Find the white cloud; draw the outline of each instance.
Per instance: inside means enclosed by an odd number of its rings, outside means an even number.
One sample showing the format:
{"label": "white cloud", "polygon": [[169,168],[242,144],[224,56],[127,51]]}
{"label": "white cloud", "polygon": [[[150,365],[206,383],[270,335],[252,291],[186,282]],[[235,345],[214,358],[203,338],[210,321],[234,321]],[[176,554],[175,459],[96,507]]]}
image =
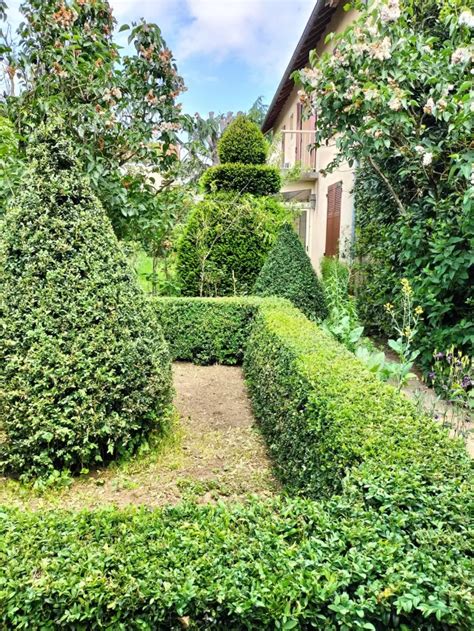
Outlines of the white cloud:
{"label": "white cloud", "polygon": [[178,59],[185,59],[197,55],[208,55],[220,61],[231,56],[247,61],[249,66],[261,69],[271,65],[271,73],[275,72],[276,67],[282,70],[286,65],[310,14],[316,0],[186,0],[187,9],[186,13],[191,21],[179,31],[175,53]]}

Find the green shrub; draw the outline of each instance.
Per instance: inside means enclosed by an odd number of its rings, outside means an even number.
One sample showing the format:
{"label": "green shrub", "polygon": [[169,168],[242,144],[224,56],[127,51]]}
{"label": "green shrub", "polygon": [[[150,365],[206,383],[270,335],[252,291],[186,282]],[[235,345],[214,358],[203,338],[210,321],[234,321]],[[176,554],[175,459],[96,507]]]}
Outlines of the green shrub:
{"label": "green shrub", "polygon": [[382,383],[373,375],[346,349],[292,307],[276,306],[264,303],[259,310],[247,348],[244,364],[245,372],[256,417],[260,423],[281,478],[294,491],[314,498],[340,491],[344,477],[361,464],[368,463],[376,469],[382,466],[402,471],[424,469],[434,487],[444,477],[465,476],[470,463],[464,449],[433,421],[419,415],[413,405],[392,387]]}
{"label": "green shrub", "polygon": [[153,301],[165,338],[168,342],[173,359],[191,361],[198,364],[218,363],[223,364],[236,364],[242,362],[245,348],[257,309],[263,299],[250,297],[208,298],[157,298]]}
{"label": "green shrub", "polygon": [[292,302],[311,319],[323,320],[327,315],[327,310],[323,290],[309,258],[293,228],[287,222],[282,228],[275,245],[270,252],[262,268],[255,285],[255,294],[263,296],[277,296],[285,298]]}
{"label": "green shrub", "polygon": [[218,155],[221,163],[265,164],[268,151],[268,145],[262,132],[257,124],[251,121],[246,116],[242,115],[235,118],[225,130],[218,144]]}
{"label": "green shrub", "polygon": [[274,167],[266,165],[236,164],[228,164],[216,165],[208,169],[203,175],[201,179],[201,185],[204,191],[208,193],[218,191],[235,191],[241,193],[248,193],[259,196],[272,195],[279,192],[281,185],[281,178],[278,170]]}
{"label": "green shrub", "polygon": [[[452,520],[427,527],[419,508],[408,495],[410,512],[376,510],[364,505],[357,496],[334,498],[327,502],[277,499],[271,502],[252,502],[245,505],[185,505],[163,510],[104,510],[76,513],[49,511],[43,514],[7,510],[0,513],[0,627],[7,629],[152,629],[157,631],[189,629],[322,629],[332,631],[339,629],[394,629],[420,631],[469,631],[473,622],[469,590],[472,578],[466,529],[466,495],[459,491],[456,495],[426,498],[437,520],[439,501]],[[376,488],[376,501],[385,494]]]}
{"label": "green shrub", "polygon": [[[243,505],[188,505],[153,511],[142,509],[34,513],[0,509],[0,627],[8,629],[33,628],[116,629],[276,629],[468,631],[474,626],[472,603],[473,576],[471,543],[472,463],[462,446],[431,421],[417,415],[414,406],[389,387],[380,383],[347,351],[307,319],[286,300],[248,299],[160,299],[154,302],[169,336],[177,335],[176,348],[192,354],[201,334],[186,328],[208,327],[206,354],[241,352],[240,331],[251,332],[245,356],[245,371],[254,409],[287,491],[320,499],[280,497],[270,501],[252,500]],[[227,319],[232,322],[228,340],[221,328]],[[223,340],[211,347],[213,332]]]}
{"label": "green shrub", "polygon": [[198,203],[191,213],[178,246],[177,267],[177,274],[183,296],[206,296],[246,294],[250,293],[267,254],[275,239],[279,228],[287,218],[288,212],[282,205],[269,198],[257,198],[250,195],[238,196],[222,193],[217,195],[210,196]]}
{"label": "green shrub", "polygon": [[42,474],[54,468],[66,468],[76,472],[83,468],[101,464],[133,450],[145,434],[160,424],[160,418],[170,402],[170,368],[169,355],[156,317],[141,291],[119,247],[106,214],[84,178],[67,141],[62,139],[59,123],[41,131],[31,150],[30,164],[15,204],[6,211],[1,232],[0,262],[0,417],[5,438],[0,447],[1,468],[17,473]]}

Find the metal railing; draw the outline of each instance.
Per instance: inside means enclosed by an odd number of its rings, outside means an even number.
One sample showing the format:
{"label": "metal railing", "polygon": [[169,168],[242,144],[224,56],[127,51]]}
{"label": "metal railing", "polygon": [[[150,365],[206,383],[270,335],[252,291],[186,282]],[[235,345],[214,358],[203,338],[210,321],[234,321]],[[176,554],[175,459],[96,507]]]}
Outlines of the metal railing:
{"label": "metal railing", "polygon": [[315,130],[281,130],[281,169],[288,170],[298,165],[303,172],[312,172],[316,170]]}

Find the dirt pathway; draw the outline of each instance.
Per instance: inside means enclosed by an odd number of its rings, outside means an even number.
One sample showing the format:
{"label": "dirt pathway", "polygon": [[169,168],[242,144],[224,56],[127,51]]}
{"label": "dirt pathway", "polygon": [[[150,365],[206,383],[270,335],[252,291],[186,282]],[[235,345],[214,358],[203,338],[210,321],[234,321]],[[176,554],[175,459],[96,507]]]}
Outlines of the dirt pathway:
{"label": "dirt pathway", "polygon": [[59,507],[75,509],[113,504],[121,507],[131,504],[153,506],[173,504],[185,499],[201,502],[210,502],[218,499],[241,500],[251,494],[268,497],[278,491],[278,486],[272,475],[262,438],[256,429],[240,368],[217,365],[204,367],[185,363],[176,363],[174,367],[175,403],[179,415],[174,428],[167,439],[123,465],[116,465],[74,481],[64,489],[46,489],[40,493],[0,477],[0,503],[38,509]]}

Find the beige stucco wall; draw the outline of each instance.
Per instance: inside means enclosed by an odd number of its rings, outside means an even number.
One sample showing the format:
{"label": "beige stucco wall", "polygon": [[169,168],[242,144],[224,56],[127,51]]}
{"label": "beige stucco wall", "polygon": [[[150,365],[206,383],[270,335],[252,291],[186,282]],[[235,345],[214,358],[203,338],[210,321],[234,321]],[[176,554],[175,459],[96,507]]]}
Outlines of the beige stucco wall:
{"label": "beige stucco wall", "polygon": [[[316,171],[318,175],[317,179],[295,181],[287,183],[282,188],[283,192],[305,189],[310,189],[316,196],[315,208],[308,213],[307,226],[307,250],[315,269],[319,271],[320,260],[324,256],[326,237],[327,203],[327,189],[332,184],[342,180],[340,256],[347,255],[348,247],[351,243],[353,230],[353,193],[354,173],[347,163],[342,164],[332,173],[322,177],[321,172],[334,158],[337,152],[335,142],[330,142],[327,146],[319,148],[316,155]],[[343,7],[344,2],[341,2],[330,24],[320,40],[316,50],[320,53],[334,48],[334,42],[324,43],[326,35],[331,32],[341,32],[349,25],[356,15],[355,11],[344,12]],[[291,93],[281,111],[273,128],[274,133],[279,133],[283,128],[290,129],[296,129],[298,93],[296,86]],[[295,155],[296,134],[286,134],[285,151],[287,158],[283,161],[288,162],[291,157]],[[308,124],[303,124],[304,129],[309,129]]]}

